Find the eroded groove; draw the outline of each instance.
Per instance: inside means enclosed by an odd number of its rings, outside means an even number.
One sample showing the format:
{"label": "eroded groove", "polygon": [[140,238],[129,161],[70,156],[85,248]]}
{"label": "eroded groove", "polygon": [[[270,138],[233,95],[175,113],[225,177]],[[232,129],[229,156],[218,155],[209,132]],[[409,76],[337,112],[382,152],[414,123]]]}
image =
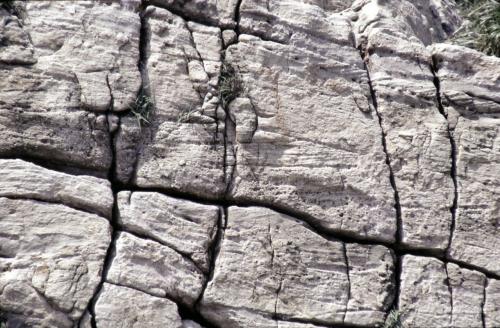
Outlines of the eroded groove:
{"label": "eroded groove", "polygon": [[486,324],[485,313],[484,309],[486,302],[486,289],[488,285],[488,279],[484,279],[483,292],[483,298],[481,304],[481,316],[482,328],[486,328]]}
{"label": "eroded groove", "polygon": [[451,324],[453,320],[454,308],[453,303],[454,305],[453,296],[453,290],[451,284],[450,276],[449,275],[448,268],[447,264],[444,264],[444,267],[446,275],[446,279],[445,284],[446,282],[447,287],[450,297],[450,310],[451,308],[450,324]]}
{"label": "eroded groove", "polygon": [[432,64],[430,68],[434,78],[433,80],[436,90],[436,98],[439,112],[445,119],[447,123],[447,131],[451,149],[450,160],[451,158],[451,166],[450,175],[453,182],[454,188],[454,196],[452,206],[450,207],[451,217],[451,221],[449,238],[447,247],[445,253],[445,257],[450,257],[450,251],[454,233],[456,224],[456,216],[458,204],[458,189],[457,170],[456,166],[457,160],[457,148],[456,143],[454,137],[454,130],[450,127],[450,123],[448,119],[448,115],[445,110],[442,103],[441,92],[441,88],[440,81],[437,75],[438,69],[437,60],[433,55],[432,60]]}

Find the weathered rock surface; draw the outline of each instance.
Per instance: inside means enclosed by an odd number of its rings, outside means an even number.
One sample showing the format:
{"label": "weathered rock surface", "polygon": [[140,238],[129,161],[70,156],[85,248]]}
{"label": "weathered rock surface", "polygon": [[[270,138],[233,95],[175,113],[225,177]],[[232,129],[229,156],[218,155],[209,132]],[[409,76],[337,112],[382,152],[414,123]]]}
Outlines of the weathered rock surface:
{"label": "weathered rock surface", "polygon": [[437,73],[440,83],[440,90],[443,107],[447,114],[449,123],[453,133],[456,146],[456,176],[458,187],[458,196],[454,231],[449,254],[450,258],[482,268],[500,275],[500,251],[497,246],[500,241],[500,181],[498,174],[500,167],[500,59],[486,56],[472,50],[450,45],[439,44],[432,47]]}
{"label": "weathered rock surface", "polygon": [[55,202],[64,204],[68,206],[90,212],[95,212],[107,218],[111,218],[111,214],[113,202],[113,196],[111,190],[111,186],[108,180],[100,179],[90,176],[75,176],[58,172],[43,168],[34,164],[20,160],[6,160],[0,159],[0,197],[15,198],[32,199],[49,202]]}
{"label": "weathered rock surface", "polygon": [[[204,316],[224,327],[276,327],[275,320],[296,320],[326,324],[359,324],[369,326],[381,323],[393,297],[391,276],[393,267],[393,259],[389,250],[380,246],[352,246],[317,235],[302,223],[292,218],[267,209],[254,207],[246,208],[230,207],[228,211],[227,226],[224,231],[221,248],[215,266],[213,279],[209,283],[201,303],[201,310]],[[369,302],[359,306],[363,298],[370,294],[374,296]]]}
{"label": "weathered rock surface", "polygon": [[152,238],[182,254],[186,255],[206,273],[209,269],[209,249],[213,242],[217,229],[221,209],[215,206],[205,205],[165,196],[158,193],[146,192],[119,192],[118,197],[118,207],[119,211],[118,222],[125,230]]}
{"label": "weathered rock surface", "polygon": [[158,297],[167,297],[177,302],[192,306],[201,293],[205,278],[195,264],[170,248],[156,242],[136,237],[128,233],[120,232],[113,250],[114,254],[105,280],[111,283],[137,289]]}
{"label": "weathered rock surface", "polygon": [[[441,22],[434,19],[429,19],[432,15],[428,0],[398,1],[396,3],[369,1],[355,8],[358,18],[355,24],[356,41],[365,60],[369,72],[377,109],[385,137],[386,148],[393,172],[401,210],[401,243],[410,248],[421,248],[444,251],[448,245],[452,216],[450,212],[453,203],[454,187],[451,175],[451,150],[446,119],[440,112],[431,65],[431,56],[424,46],[430,42],[444,39]],[[404,15],[397,14],[403,11],[408,13]]]}
{"label": "weathered rock surface", "polygon": [[1,9],[3,45],[0,60],[0,87],[2,94],[0,105],[0,125],[5,137],[0,142],[0,156],[23,156],[34,157],[98,171],[106,171],[111,165],[110,137],[105,116],[90,112],[105,112],[112,108],[117,111],[127,110],[134,101],[141,82],[137,64],[139,60],[139,40],[140,22],[139,15],[117,3],[110,5],[99,2],[75,1],[68,3],[53,1],[29,1],[22,10],[21,19]]}
{"label": "weathered rock surface", "polygon": [[101,291],[98,296],[98,300],[95,306],[96,324],[99,327],[121,327],[125,328],[140,327],[165,328],[183,328],[184,326],[178,313],[177,305],[168,299],[156,297],[130,288],[105,283]]}
{"label": "weathered rock surface", "polygon": [[146,19],[149,41],[146,52],[149,86],[155,106],[155,111],[150,125],[141,129],[134,118],[124,118],[116,143],[117,155],[117,176],[123,183],[130,183],[143,187],[155,187],[186,192],[209,198],[220,196],[225,191],[224,176],[224,149],[222,133],[224,129],[217,115],[217,87],[222,43],[220,29],[212,27],[201,29],[198,25],[190,23],[164,9],[151,7]]}
{"label": "weathered rock surface", "polygon": [[41,327],[72,327],[82,316],[100,281],[106,251],[111,237],[109,224],[104,218],[72,209],[63,205],[53,204],[31,200],[0,198],[0,309],[7,312],[8,327],[24,326]]}
{"label": "weathered rock surface", "polygon": [[[372,110],[367,76],[358,52],[352,45],[350,24],[344,17],[330,16],[330,23],[324,22],[333,32],[325,36],[312,33],[300,34],[288,45],[261,40],[252,36],[240,35],[238,43],[229,47],[226,53],[226,61],[236,68],[245,90],[239,98],[229,105],[229,112],[235,126],[233,137],[234,166],[229,194],[233,199],[273,205],[307,217],[312,224],[328,231],[340,232],[362,238],[391,242],[395,240],[396,222],[393,193],[389,180],[389,171],[385,161],[380,128],[376,114]],[[251,58],[247,53],[255,53]]]}
{"label": "weathered rock surface", "polygon": [[267,0],[163,0],[35,1],[0,3],[0,265],[0,326],[45,328],[154,327],[199,328],[207,327],[278,328],[381,327],[392,309],[399,312],[404,327],[500,328],[500,260],[499,241],[500,203],[500,60],[465,48],[442,43],[462,24],[453,0]]}

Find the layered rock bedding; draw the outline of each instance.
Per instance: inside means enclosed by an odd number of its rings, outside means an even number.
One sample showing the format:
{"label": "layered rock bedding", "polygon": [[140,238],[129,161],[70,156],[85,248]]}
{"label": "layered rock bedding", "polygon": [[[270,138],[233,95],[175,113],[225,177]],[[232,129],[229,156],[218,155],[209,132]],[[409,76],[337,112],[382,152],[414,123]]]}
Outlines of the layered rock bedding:
{"label": "layered rock bedding", "polygon": [[0,252],[0,325],[7,327],[147,328],[248,328],[405,327],[500,328],[500,59],[445,42],[462,23],[453,0],[164,0],[32,1],[0,6]]}

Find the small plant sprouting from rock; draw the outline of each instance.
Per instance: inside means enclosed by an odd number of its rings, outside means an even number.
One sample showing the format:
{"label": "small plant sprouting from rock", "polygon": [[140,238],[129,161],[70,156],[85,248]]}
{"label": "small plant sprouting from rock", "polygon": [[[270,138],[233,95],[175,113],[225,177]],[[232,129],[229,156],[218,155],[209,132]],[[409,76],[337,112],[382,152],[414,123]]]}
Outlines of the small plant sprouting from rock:
{"label": "small plant sprouting from rock", "polygon": [[151,124],[151,119],[154,109],[154,103],[152,98],[145,93],[144,89],[141,90],[135,100],[134,104],[130,106],[130,111],[136,118],[140,127],[147,124]]}
{"label": "small plant sprouting from rock", "polygon": [[181,111],[178,117],[177,123],[189,123],[192,117],[197,111],[196,109],[191,109],[193,110],[189,110]]}
{"label": "small plant sprouting from rock", "polygon": [[383,328],[404,328],[404,327],[401,321],[401,312],[396,309],[392,309],[386,318]]}
{"label": "small plant sprouting from rock", "polygon": [[238,77],[235,69],[229,63],[224,63],[221,69],[221,73],[219,83],[219,96],[221,101],[224,108],[233,100],[241,94],[243,90],[243,86],[242,83]]}
{"label": "small plant sprouting from rock", "polygon": [[466,20],[460,29],[456,31],[453,40],[455,43],[470,47],[479,50],[489,55],[493,55],[500,57],[500,0],[456,0],[457,3]]}

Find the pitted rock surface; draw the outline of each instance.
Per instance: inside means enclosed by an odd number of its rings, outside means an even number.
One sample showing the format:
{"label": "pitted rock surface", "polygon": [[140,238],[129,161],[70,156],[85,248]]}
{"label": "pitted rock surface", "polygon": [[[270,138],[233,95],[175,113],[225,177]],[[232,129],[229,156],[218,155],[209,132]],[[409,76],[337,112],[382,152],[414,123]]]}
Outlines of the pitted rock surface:
{"label": "pitted rock surface", "polygon": [[70,1],[30,0],[0,2],[0,275],[0,327],[83,328],[125,327],[220,328],[277,328],[384,327],[385,320],[396,317],[405,328],[500,328],[500,59],[450,43],[463,21],[454,0],[178,0],[122,0]]}

